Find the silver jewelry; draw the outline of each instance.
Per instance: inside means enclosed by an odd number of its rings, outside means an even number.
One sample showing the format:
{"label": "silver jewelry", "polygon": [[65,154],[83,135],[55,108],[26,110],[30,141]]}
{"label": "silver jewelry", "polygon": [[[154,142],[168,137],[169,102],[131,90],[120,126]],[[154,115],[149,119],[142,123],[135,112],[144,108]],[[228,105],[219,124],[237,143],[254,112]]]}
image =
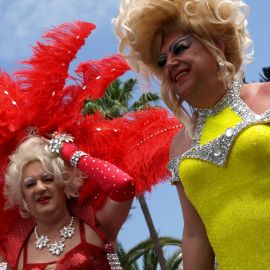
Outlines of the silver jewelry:
{"label": "silver jewelry", "polygon": [[104,249],[106,250],[107,255],[107,259],[110,265],[111,270],[123,270],[123,268],[122,268],[117,254],[112,244],[110,243],[108,243],[104,245]]}
{"label": "silver jewelry", "polygon": [[72,238],[72,237],[75,233],[75,228],[73,227],[74,217],[71,217],[70,220],[69,225],[66,227],[65,225],[64,227],[60,229],[60,235],[61,239],[59,241],[55,241],[55,242],[51,244],[49,243],[50,241],[49,237],[47,235],[43,235],[39,236],[37,230],[37,226],[35,226],[34,232],[36,240],[35,243],[36,248],[41,250],[42,249],[45,247],[54,255],[58,256],[64,251],[65,245],[64,243],[67,238]]}
{"label": "silver jewelry", "polygon": [[224,68],[225,65],[224,62],[220,61],[219,60],[218,64],[220,68]]}
{"label": "silver jewelry", "polygon": [[67,134],[57,134],[50,140],[49,145],[49,150],[53,153],[55,152],[59,154],[61,149],[63,141],[64,142],[69,143],[74,141],[74,139],[71,135]]}
{"label": "silver jewelry", "polygon": [[1,262],[0,265],[0,270],[7,270],[8,268],[7,267],[7,263],[5,262]]}
{"label": "silver jewelry", "polygon": [[77,167],[77,165],[79,161],[81,158],[81,157],[85,156],[89,156],[88,154],[82,151],[75,151],[72,155],[70,159],[70,162],[72,166]]}

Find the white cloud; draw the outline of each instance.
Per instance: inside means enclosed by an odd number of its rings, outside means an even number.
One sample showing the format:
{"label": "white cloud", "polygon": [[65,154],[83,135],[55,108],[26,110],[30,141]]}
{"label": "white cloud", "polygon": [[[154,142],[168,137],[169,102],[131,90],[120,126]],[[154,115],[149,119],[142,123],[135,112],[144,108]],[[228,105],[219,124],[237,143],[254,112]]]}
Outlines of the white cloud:
{"label": "white cloud", "polygon": [[[105,0],[101,1],[95,0],[14,0],[12,1],[1,1],[0,6],[0,27],[1,31],[0,54],[0,62],[7,62],[21,59],[22,57],[29,56],[30,52],[29,46],[34,44],[35,41],[40,38],[41,35],[45,30],[57,25],[66,21],[83,20],[90,21],[100,26],[105,23],[109,25],[112,18],[116,13],[118,8],[119,2],[115,0]],[[107,30],[112,31],[111,28]]]}

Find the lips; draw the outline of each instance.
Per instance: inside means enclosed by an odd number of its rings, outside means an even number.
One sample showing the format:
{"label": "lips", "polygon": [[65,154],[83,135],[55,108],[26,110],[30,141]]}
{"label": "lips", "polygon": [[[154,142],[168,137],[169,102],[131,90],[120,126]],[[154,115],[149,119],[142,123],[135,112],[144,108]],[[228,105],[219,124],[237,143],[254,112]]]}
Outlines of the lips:
{"label": "lips", "polygon": [[41,197],[37,199],[37,202],[41,204],[47,204],[51,198],[52,197],[46,196],[42,197]]}
{"label": "lips", "polygon": [[187,75],[190,71],[190,69],[180,69],[182,70],[178,70],[176,74],[174,76],[174,81],[177,82],[184,78],[186,74]]}

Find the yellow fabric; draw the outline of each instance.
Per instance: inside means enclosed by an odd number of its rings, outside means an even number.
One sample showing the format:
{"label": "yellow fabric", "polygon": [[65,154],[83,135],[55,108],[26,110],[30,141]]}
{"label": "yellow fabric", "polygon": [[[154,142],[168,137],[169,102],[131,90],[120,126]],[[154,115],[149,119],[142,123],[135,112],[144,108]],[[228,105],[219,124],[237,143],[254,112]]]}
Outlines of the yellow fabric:
{"label": "yellow fabric", "polygon": [[[219,265],[219,270],[263,270],[270,269],[270,168],[269,164],[270,156],[270,127],[264,124],[260,124],[248,128],[239,134],[234,142],[227,161],[225,167],[220,167],[209,162],[195,159],[185,159],[180,163],[179,170],[179,175],[184,187],[186,195],[197,210],[205,225],[209,240],[215,252]],[[201,142],[204,143],[215,138],[221,134],[229,127],[233,126],[241,120],[231,109],[228,108],[214,117],[209,117],[204,127]]]}
{"label": "yellow fabric", "polygon": [[[227,128],[232,127],[234,126],[242,121],[241,117],[237,115],[229,108],[225,108],[224,110],[217,115],[207,118],[207,119],[204,126],[203,131],[200,142],[201,144],[205,144],[219,136],[221,134],[225,132]],[[221,121],[222,125],[219,125]]]}

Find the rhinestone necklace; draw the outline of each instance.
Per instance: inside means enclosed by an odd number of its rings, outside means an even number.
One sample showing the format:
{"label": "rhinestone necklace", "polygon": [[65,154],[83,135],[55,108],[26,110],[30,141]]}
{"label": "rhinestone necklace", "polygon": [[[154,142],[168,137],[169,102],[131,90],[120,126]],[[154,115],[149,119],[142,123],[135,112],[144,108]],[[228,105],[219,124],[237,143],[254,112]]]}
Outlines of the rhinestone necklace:
{"label": "rhinestone necklace", "polygon": [[63,226],[60,230],[60,235],[61,239],[51,244],[49,243],[50,241],[49,237],[47,235],[43,235],[39,236],[37,230],[37,226],[35,226],[34,231],[35,237],[36,239],[35,244],[36,248],[40,250],[44,247],[48,248],[49,251],[54,255],[58,256],[64,251],[65,245],[64,243],[67,238],[72,238],[72,237],[75,233],[75,229],[73,226],[74,221],[74,217],[71,217],[68,226]]}

